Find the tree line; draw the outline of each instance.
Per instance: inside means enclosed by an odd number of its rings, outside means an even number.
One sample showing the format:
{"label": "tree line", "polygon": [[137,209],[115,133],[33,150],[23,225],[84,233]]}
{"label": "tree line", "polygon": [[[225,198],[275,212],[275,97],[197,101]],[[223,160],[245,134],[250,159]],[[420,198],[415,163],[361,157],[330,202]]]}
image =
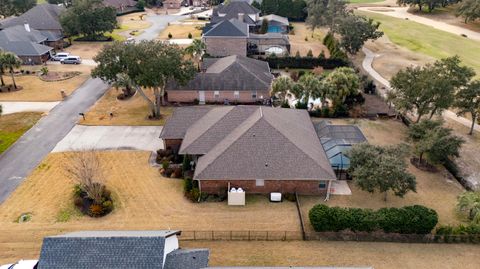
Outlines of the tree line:
{"label": "tree line", "polygon": [[365,17],[356,15],[351,11],[347,10],[347,2],[342,0],[307,0],[307,11],[308,15],[306,21],[307,24],[312,31],[312,37],[315,30],[321,27],[328,27],[331,37],[339,36],[340,38],[339,45],[344,51],[351,54],[355,54],[362,48],[364,43],[369,40],[376,40],[384,34],[378,29],[381,24]]}
{"label": "tree line", "polygon": [[305,0],[262,0],[261,4],[255,0],[252,5],[261,11],[262,15],[267,15],[274,14],[285,17],[289,18],[289,20],[298,21],[304,21],[307,15],[305,10],[306,6]]}
{"label": "tree line", "polygon": [[32,8],[37,4],[36,0],[0,0],[0,19],[3,17],[16,16],[20,15]]}
{"label": "tree line", "polygon": [[439,7],[444,7],[455,4],[459,4],[458,5],[455,11],[456,16],[460,16],[464,18],[464,22],[467,23],[471,21],[474,21],[480,18],[480,0],[397,0],[397,4],[401,6],[406,6],[417,7],[421,11],[426,10],[430,13],[434,10]]}

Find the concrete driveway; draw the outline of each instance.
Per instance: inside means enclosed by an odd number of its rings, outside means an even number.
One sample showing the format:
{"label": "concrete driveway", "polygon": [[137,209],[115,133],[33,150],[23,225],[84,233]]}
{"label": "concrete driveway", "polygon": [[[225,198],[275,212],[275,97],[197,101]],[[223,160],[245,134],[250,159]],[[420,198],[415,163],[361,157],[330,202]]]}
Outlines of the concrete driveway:
{"label": "concrete driveway", "polygon": [[0,102],[0,106],[1,104],[3,108],[3,114],[9,114],[21,112],[48,112],[61,102]]}
{"label": "concrete driveway", "polygon": [[147,21],[152,22],[152,26],[144,31],[143,33],[136,37],[135,38],[136,41],[148,40],[152,40],[156,39],[161,31],[168,26],[169,23],[181,20],[189,17],[188,16],[174,15],[152,15],[150,14],[146,17]]}
{"label": "concrete driveway", "polygon": [[163,126],[90,126],[76,125],[55,147],[52,152],[77,151],[94,149],[97,150],[136,150],[155,151],[163,147],[163,143],[159,136]]}

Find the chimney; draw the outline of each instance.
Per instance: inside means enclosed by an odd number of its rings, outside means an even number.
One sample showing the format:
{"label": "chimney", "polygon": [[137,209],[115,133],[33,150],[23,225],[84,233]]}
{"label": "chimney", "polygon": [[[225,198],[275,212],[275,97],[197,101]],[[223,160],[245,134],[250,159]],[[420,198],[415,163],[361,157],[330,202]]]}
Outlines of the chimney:
{"label": "chimney", "polygon": [[24,27],[27,32],[31,32],[30,26],[29,26],[28,22],[24,22]]}
{"label": "chimney", "polygon": [[244,13],[238,13],[238,19],[239,21],[244,22]]}

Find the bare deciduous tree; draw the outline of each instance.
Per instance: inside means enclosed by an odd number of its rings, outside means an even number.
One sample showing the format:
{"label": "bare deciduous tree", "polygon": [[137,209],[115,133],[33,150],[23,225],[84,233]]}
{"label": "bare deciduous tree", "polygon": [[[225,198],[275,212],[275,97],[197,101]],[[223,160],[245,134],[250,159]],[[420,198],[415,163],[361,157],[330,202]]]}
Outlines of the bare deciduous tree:
{"label": "bare deciduous tree", "polygon": [[95,204],[100,204],[102,201],[102,197],[104,189],[104,176],[102,171],[102,167],[100,161],[98,157],[98,153],[94,150],[89,150],[69,154],[70,161],[66,164],[65,170],[70,177],[77,182],[85,193],[86,193],[87,197],[93,200]]}

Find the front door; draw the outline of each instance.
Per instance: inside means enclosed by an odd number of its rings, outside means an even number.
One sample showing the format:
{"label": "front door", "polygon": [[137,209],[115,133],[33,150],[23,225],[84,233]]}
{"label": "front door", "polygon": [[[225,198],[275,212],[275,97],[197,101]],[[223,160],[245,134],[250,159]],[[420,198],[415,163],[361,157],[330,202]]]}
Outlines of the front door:
{"label": "front door", "polygon": [[199,91],[199,104],[205,104],[205,91]]}

